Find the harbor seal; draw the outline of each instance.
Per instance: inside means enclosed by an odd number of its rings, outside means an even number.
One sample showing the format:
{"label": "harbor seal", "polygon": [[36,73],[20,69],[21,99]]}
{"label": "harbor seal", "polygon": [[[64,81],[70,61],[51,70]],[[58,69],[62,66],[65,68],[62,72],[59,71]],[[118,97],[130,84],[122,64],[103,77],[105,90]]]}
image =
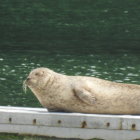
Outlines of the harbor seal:
{"label": "harbor seal", "polygon": [[31,90],[35,95],[43,107],[44,107],[51,111],[65,111],[85,113],[111,114],[140,114],[140,85],[132,84],[117,83],[97,78],[93,77],[79,76],[69,76],[57,73],[47,68],[39,68],[32,70],[27,78],[24,83],[24,88],[29,87]]}

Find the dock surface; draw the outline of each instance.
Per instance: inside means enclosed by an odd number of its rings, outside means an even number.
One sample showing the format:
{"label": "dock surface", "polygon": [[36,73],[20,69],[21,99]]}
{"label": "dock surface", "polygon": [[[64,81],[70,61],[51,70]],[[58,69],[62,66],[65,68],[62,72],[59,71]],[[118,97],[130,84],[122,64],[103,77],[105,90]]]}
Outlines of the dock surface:
{"label": "dock surface", "polygon": [[12,107],[0,106],[0,133],[9,133],[13,134],[15,133],[27,135],[45,136],[50,137],[65,138],[90,139],[97,138],[107,140],[132,140],[136,139],[140,140],[140,116],[138,115],[115,115],[93,114],[71,113],[66,113],[48,112],[47,109],[41,108],[34,108],[16,107]]}

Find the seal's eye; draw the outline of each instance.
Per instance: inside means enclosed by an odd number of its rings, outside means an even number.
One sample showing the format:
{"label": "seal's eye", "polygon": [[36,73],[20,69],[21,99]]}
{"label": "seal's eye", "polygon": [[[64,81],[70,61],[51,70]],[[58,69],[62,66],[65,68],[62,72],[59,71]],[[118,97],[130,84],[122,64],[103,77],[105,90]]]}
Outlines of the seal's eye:
{"label": "seal's eye", "polygon": [[35,73],[36,76],[39,76],[39,73]]}
{"label": "seal's eye", "polygon": [[35,75],[38,76],[42,76],[44,73],[44,71],[40,71],[42,72],[36,72]]}

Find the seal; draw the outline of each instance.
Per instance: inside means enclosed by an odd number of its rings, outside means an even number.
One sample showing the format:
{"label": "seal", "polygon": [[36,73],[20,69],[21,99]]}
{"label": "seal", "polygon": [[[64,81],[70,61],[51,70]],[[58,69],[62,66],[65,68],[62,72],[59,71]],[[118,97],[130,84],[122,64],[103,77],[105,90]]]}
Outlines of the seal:
{"label": "seal", "polygon": [[24,83],[24,88],[29,87],[31,90],[35,95],[43,107],[47,108],[50,111],[65,111],[74,112],[87,113],[110,114],[140,114],[140,85],[132,84],[118,83],[105,80],[93,77],[79,76],[69,76],[57,73],[47,68],[38,68],[33,70],[32,70],[27,78]]}

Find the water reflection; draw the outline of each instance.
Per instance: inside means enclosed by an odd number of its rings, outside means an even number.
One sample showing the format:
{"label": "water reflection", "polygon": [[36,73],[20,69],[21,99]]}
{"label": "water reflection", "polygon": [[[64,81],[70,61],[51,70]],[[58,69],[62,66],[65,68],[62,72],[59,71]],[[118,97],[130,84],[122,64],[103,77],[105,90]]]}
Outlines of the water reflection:
{"label": "water reflection", "polygon": [[2,78],[0,77],[1,82],[2,81],[6,80],[6,78]]}

